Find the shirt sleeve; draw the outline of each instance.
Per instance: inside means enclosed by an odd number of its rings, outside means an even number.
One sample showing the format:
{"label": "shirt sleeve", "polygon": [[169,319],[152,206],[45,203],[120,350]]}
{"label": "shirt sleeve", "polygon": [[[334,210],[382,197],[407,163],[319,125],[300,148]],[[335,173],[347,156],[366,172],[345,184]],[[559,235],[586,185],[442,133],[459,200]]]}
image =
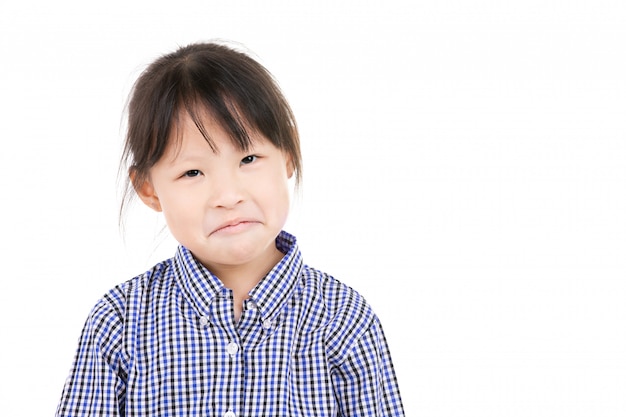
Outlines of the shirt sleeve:
{"label": "shirt sleeve", "polygon": [[60,402],[57,409],[56,417],[105,416],[124,416],[125,396],[126,389],[125,384],[126,374],[123,368],[122,342],[123,338],[123,322],[119,315],[110,303],[103,299],[95,306],[86,322],[79,340],[79,344],[69,376],[65,384]]}
{"label": "shirt sleeve", "polygon": [[346,417],[369,416],[393,416],[400,417],[404,415],[399,389],[387,343],[380,323],[376,318],[366,333],[356,341],[351,353],[333,373],[333,382],[335,394],[339,407],[339,415]]}

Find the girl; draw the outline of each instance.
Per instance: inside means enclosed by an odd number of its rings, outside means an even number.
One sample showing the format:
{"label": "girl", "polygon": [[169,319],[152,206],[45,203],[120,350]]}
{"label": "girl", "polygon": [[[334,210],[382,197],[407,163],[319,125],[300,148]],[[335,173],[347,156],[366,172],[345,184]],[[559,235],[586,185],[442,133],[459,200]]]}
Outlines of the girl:
{"label": "girl", "polygon": [[172,234],[180,244],[175,256],[109,291],[94,307],[83,329],[75,359],[57,411],[57,416],[113,415],[118,416],[403,416],[403,408],[389,352],[378,318],[358,293],[330,276],[304,264],[294,237],[282,230],[289,210],[288,180],[294,176],[297,184],[301,174],[301,158],[296,122],[289,106],[268,70],[247,55],[220,44],[200,43],[186,46],[153,62],[136,82],[130,99],[124,161],[128,164],[129,186],[147,206],[163,214]]}

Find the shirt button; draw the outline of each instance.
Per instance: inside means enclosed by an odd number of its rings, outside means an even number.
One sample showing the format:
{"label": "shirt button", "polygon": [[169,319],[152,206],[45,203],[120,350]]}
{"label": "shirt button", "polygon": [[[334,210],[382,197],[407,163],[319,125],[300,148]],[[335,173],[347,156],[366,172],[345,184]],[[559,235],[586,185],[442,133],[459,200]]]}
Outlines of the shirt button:
{"label": "shirt button", "polygon": [[237,344],[233,342],[232,342],[228,344],[226,349],[229,354],[232,355],[236,354],[238,352],[239,348]]}
{"label": "shirt button", "polygon": [[209,324],[209,320],[208,317],[204,316],[201,316],[200,319],[200,324],[203,326],[207,326]]}
{"label": "shirt button", "polygon": [[271,329],[273,323],[272,322],[272,321],[268,319],[263,321],[262,326],[265,330],[267,330]]}
{"label": "shirt button", "polygon": [[224,417],[236,417],[236,414],[231,410],[227,411],[224,415]]}

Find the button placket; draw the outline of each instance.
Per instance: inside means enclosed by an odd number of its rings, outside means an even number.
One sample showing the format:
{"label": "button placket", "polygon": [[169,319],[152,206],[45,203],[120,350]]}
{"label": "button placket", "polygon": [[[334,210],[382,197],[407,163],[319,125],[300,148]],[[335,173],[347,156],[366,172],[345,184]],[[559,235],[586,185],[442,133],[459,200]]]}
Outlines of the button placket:
{"label": "button placket", "polygon": [[273,323],[270,319],[266,319],[262,321],[262,326],[264,330],[268,331],[272,329]]}
{"label": "button placket", "polygon": [[246,309],[250,311],[257,311],[258,307],[256,303],[252,300],[247,300],[246,303]]}
{"label": "button placket", "polygon": [[227,344],[226,349],[227,353],[233,358],[237,353],[239,351],[239,347],[238,344],[232,341],[231,341]]}

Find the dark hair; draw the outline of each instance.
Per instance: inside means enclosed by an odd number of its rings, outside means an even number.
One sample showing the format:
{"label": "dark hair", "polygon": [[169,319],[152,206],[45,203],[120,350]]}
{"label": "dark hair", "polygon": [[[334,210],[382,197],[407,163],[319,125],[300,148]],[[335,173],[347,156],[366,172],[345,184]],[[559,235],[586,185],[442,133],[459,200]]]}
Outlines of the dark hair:
{"label": "dark hair", "polygon": [[273,76],[259,63],[246,54],[222,44],[212,42],[190,44],[157,59],[140,75],[133,88],[128,105],[128,123],[121,168],[127,167],[134,177],[133,185],[127,178],[121,211],[132,196],[132,186],[138,187],[148,179],[149,171],[163,155],[172,136],[181,112],[187,112],[211,147],[216,148],[202,123],[202,115],[208,113],[230,136],[235,146],[244,151],[252,144],[247,130],[251,129],[262,134],[274,145],[290,156],[295,171],[296,185],[300,182],[302,165],[297,125],[292,111]]}

